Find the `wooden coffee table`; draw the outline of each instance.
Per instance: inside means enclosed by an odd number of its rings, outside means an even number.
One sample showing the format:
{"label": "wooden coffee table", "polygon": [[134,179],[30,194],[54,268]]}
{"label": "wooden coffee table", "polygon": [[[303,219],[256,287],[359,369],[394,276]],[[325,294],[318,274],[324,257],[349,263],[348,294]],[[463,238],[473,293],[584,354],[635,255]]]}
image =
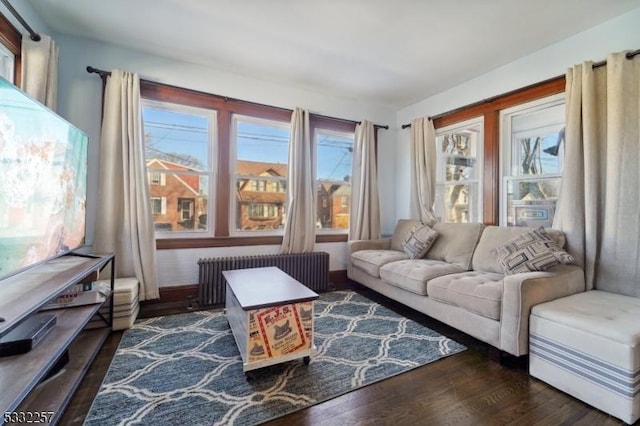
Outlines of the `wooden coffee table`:
{"label": "wooden coffee table", "polygon": [[244,372],[295,359],[302,358],[307,365],[310,361],[310,357],[316,348],[313,342],[313,302],[319,295],[276,267],[264,267],[247,269],[224,271],[222,273],[226,280],[226,294],[225,313],[242,358]]}

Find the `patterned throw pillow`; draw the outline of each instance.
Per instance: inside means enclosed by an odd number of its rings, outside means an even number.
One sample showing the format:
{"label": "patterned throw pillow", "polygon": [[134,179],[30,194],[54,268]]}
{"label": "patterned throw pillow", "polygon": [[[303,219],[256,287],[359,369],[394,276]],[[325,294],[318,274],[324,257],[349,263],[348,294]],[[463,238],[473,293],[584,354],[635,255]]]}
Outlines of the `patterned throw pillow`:
{"label": "patterned throw pillow", "polygon": [[513,239],[502,246],[495,248],[495,254],[499,257],[499,262],[505,274],[509,275],[523,272],[538,271],[543,271],[555,265],[572,263],[574,259],[570,254],[560,248],[544,229],[542,226],[536,229],[523,234]]}
{"label": "patterned throw pillow", "polygon": [[416,223],[402,243],[403,251],[412,259],[422,258],[432,245],[438,236],[438,232],[423,223]]}

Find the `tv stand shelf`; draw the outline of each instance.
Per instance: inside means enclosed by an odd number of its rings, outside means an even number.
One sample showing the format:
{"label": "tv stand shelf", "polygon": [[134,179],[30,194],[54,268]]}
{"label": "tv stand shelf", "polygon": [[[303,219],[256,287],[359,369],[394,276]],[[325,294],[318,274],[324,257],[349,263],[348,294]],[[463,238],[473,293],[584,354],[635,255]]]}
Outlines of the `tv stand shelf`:
{"label": "tv stand shelf", "polygon": [[[62,414],[72,395],[112,328],[106,326],[99,329],[83,330],[88,321],[98,312],[102,303],[46,311],[56,315],[56,326],[28,353],[0,358],[0,413],[52,412],[50,424],[55,424]],[[71,254],[45,262],[21,273],[0,281],[0,316],[6,319],[0,323],[0,336],[5,334],[29,316],[37,312],[43,305],[96,271],[100,271],[110,264],[113,272],[115,260],[113,253],[94,257],[75,256]],[[64,367],[64,373],[40,383],[56,362],[68,350],[69,361]],[[111,307],[108,322],[113,318]],[[111,303],[113,296],[113,279],[112,281]],[[0,425],[4,424],[4,417],[1,417]]]}

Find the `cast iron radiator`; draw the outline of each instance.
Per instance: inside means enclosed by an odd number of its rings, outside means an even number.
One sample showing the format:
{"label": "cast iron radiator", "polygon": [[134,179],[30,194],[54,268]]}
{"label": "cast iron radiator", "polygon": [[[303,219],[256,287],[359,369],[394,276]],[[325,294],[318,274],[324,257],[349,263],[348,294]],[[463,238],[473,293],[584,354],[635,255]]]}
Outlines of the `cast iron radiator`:
{"label": "cast iron radiator", "polygon": [[325,252],[312,252],[310,253],[284,254],[240,256],[217,258],[204,258],[198,260],[199,270],[199,301],[201,306],[225,303],[225,280],[221,271],[240,269],[275,266],[316,292],[329,291],[329,254]]}

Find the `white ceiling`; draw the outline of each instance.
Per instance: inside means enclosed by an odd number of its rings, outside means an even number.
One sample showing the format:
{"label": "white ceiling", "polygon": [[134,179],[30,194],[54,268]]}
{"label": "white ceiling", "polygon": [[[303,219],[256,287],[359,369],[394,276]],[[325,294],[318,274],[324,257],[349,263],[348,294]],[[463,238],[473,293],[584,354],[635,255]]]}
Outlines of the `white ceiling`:
{"label": "white ceiling", "polygon": [[404,107],[638,7],[640,0],[288,0],[28,0],[29,4],[55,32],[94,39],[183,61],[192,62],[243,75],[375,103]]}

